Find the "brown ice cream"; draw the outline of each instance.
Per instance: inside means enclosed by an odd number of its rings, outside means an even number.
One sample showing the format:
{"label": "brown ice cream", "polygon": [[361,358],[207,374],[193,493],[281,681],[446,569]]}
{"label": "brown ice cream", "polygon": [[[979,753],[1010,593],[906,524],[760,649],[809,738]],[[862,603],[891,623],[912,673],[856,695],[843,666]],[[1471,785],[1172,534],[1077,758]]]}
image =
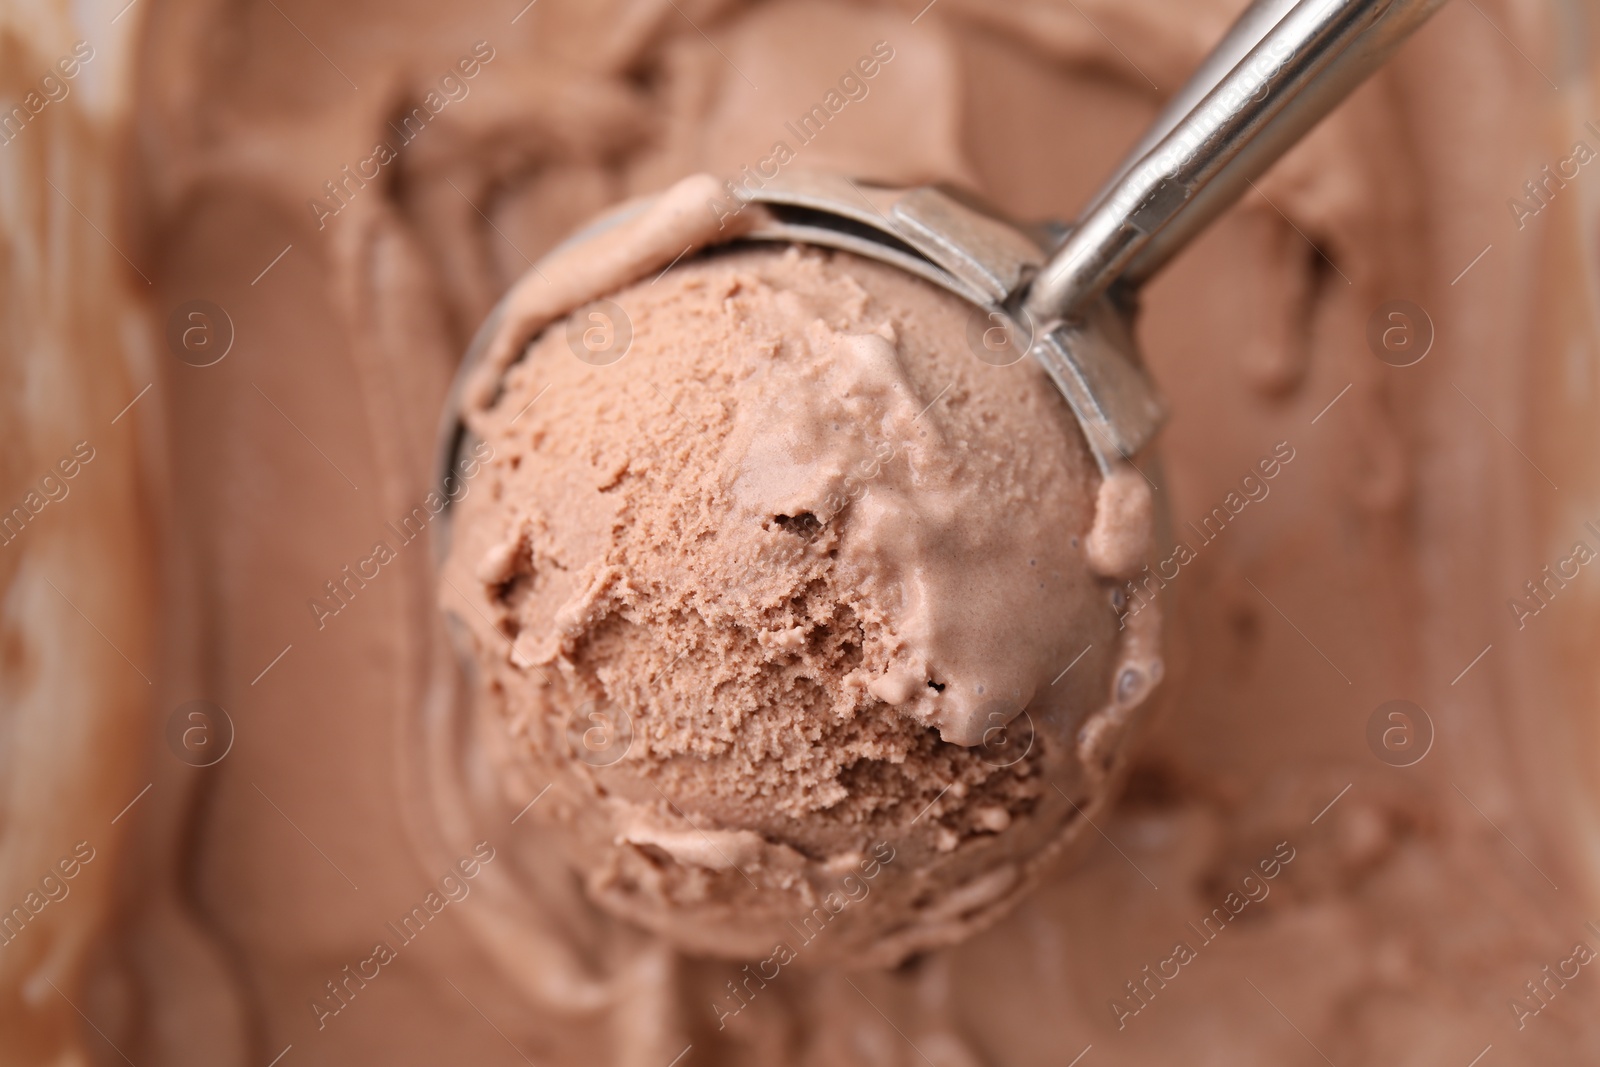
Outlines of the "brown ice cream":
{"label": "brown ice cream", "polygon": [[[1066,404],[1034,362],[992,367],[966,347],[972,305],[898,269],[843,253],[734,246],[628,286],[603,314],[583,308],[545,330],[472,423],[493,458],[454,518],[444,601],[472,630],[488,712],[515,737],[512,799],[519,807],[555,778],[540,814],[572,824],[569,854],[602,904],[697,951],[747,958],[764,954],[802,920],[830,926],[816,956],[888,963],[970,933],[1027,890],[1067,836],[1081,834],[1106,795],[1111,744],[1160,678],[1155,612],[1122,631],[1116,577],[1095,575],[1087,558],[1100,476]],[[572,341],[586,329],[612,328],[632,339],[594,353]],[[538,292],[567,269],[560,254],[522,283]],[[698,183],[664,197],[703,206]]]}
{"label": "brown ice cream", "polygon": [[[734,179],[788,145],[795,166],[893,183],[945,181],[976,190],[1020,218],[1071,217],[1242,4],[1133,0],[876,4],[577,2],[346,5],[144,0],[0,14],[0,85],[18,102],[83,38],[96,49],[68,97],[41,107],[0,151],[6,321],[4,507],[21,502],[81,439],[98,457],[0,553],[4,605],[0,909],[30,915],[0,951],[0,1063],[249,1066],[366,1063],[1042,1065],[1591,1063],[1600,1052],[1596,835],[1595,575],[1573,543],[1597,544],[1595,254],[1595,30],[1573,5],[1516,0],[1452,4],[1144,293],[1140,343],[1173,409],[1157,469],[1174,518],[1127,597],[1137,619],[1166,614],[1170,705],[1130,752],[1126,791],[991,925],[890,968],[828,963],[830,932],[730,961],[613,916],[585,890],[599,857],[570,851],[606,817],[579,759],[553,765],[460,675],[440,619],[432,442],[456,362],[493,304],[582,219],[699,171]],[[713,427],[718,401],[684,369],[652,379],[638,347],[608,370],[579,366],[558,335],[513,375],[529,400],[559,368],[572,390],[484,417],[522,435],[540,419],[628,396],[629,441]],[[750,661],[709,659],[719,588],[640,568],[639,605],[703,597],[700,644],[654,632],[606,650],[619,657],[683,651],[697,679]],[[199,698],[226,708],[237,734],[221,762],[194,767],[165,741],[172,713]],[[227,311],[235,337],[226,359],[202,368],[168,348],[169,318],[198,298]],[[1375,359],[1367,331],[1381,306],[1402,299],[1425,309],[1434,343],[1412,367]],[[1012,386],[972,365],[915,425],[951,426]],[[593,780],[688,789],[643,729],[626,759]],[[692,438],[691,452],[629,457],[706,486],[733,458]],[[42,880],[82,840],[97,849],[63,900],[48,900]],[[894,50],[863,94],[839,83],[881,40]],[[662,711],[732,708],[737,696],[668,690]],[[893,293],[853,265],[868,333]],[[861,700],[858,722],[923,725],[917,709]],[[908,836],[971,825],[948,793]],[[803,142],[786,128],[837,90],[845,104]],[[729,267],[715,258],[676,266],[642,299]],[[543,667],[560,702],[605,678]],[[905,375],[924,406],[946,385],[906,359]],[[585,559],[640,546],[601,529]],[[480,468],[459,507],[487,507],[490,474]],[[454,579],[494,619],[475,566]],[[499,639],[458,599],[487,656]],[[1076,716],[1104,707],[1103,688],[1069,704]],[[861,497],[905,471],[900,451]],[[1006,837],[980,832],[938,862]],[[1041,810],[1005,833],[1051,829]]]}

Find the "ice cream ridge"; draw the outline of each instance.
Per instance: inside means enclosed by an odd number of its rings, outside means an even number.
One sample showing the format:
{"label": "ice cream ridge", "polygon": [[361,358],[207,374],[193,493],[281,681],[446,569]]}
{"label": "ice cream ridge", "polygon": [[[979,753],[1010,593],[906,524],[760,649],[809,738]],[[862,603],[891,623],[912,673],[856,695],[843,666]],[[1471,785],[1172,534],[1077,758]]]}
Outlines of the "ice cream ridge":
{"label": "ice cream ridge", "polygon": [[1102,471],[1064,397],[1031,358],[998,366],[971,347],[972,304],[912,273],[844,250],[745,240],[766,209],[716,210],[722,184],[700,175],[619,211],[598,231],[559,248],[518,281],[489,322],[459,405],[483,471],[454,510],[440,595],[475,668],[477,718],[509,802],[552,827],[595,902],[695,953],[754,959],[827,928],[806,959],[883,967],[966,936],[1004,913],[1111,800],[1126,739],[1162,680],[1159,611],[1124,612],[1122,581],[1146,560],[1154,516],[1142,475]]}

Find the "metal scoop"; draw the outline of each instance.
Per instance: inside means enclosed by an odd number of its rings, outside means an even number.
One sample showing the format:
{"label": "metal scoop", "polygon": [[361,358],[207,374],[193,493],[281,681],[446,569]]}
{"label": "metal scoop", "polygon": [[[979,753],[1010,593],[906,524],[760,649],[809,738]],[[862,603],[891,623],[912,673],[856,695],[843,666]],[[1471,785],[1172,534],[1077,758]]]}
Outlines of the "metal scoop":
{"label": "metal scoop", "polygon": [[[693,247],[752,240],[804,243],[843,250],[899,267],[961,297],[973,306],[967,337],[977,356],[997,365],[1031,357],[1043,367],[1068,402],[1108,484],[1146,485],[1131,466],[1157,435],[1165,412],[1132,339],[1138,289],[1370,72],[1441,4],[1440,0],[1255,0],[1073,225],[1019,226],[957,194],[934,187],[891,189],[859,184],[843,177],[785,173],[752,192],[734,224],[721,232],[700,213]],[[642,279],[689,253],[680,234],[651,248],[658,261],[631,255],[640,226],[689,204],[685,219],[703,204],[669,192],[617,208],[575,235],[507,294],[479,330],[462,363],[445,410],[439,479],[447,501],[469,439],[468,416],[492,407],[505,369],[521,357],[536,334],[616,287],[617,272],[586,274],[590,261],[626,260],[625,283]],[[467,834],[482,776],[460,772],[480,759],[467,742],[469,727],[450,702],[461,679],[441,676],[411,751],[421,757],[418,825],[445,827],[446,836]],[[1064,747],[1087,765],[1106,767],[1130,712],[1160,679],[1158,649],[1159,635],[1134,633],[1152,616],[1141,616],[1122,642],[1125,655],[1106,682],[1115,696]],[[514,880],[494,891],[494,951],[541,1001],[552,987],[523,944],[558,945],[560,938]],[[892,964],[920,947],[949,943],[957,926],[934,917],[879,930],[866,920],[838,951]],[[1011,882],[980,904],[965,896],[967,931],[1012,899]],[[449,511],[433,524],[436,553],[448,552]],[[471,645],[462,639],[455,649],[470,673]],[[582,994],[599,1002],[610,994],[594,986]],[[765,911],[757,907],[748,930],[758,930]],[[872,914],[902,922],[894,908]]]}
{"label": "metal scoop", "polygon": [[[1133,459],[1154,439],[1165,417],[1161,398],[1143,368],[1132,333],[1138,289],[1381,63],[1444,2],[1434,0],[1254,0],[1074,224],[1021,227],[940,188],[888,189],[818,174],[783,174],[753,192],[748,201],[762,206],[761,223],[737,239],[803,243],[841,249],[898,266],[964,298],[976,308],[972,340],[993,363],[1031,356],[1043,366],[1069,403],[1104,475]],[[464,384],[497,333],[504,301],[480,330],[462,361],[442,428],[440,481],[453,469],[468,432],[459,414]],[[562,248],[588,241],[617,223],[615,212],[571,237]],[[447,543],[447,527],[435,547],[442,555]]]}

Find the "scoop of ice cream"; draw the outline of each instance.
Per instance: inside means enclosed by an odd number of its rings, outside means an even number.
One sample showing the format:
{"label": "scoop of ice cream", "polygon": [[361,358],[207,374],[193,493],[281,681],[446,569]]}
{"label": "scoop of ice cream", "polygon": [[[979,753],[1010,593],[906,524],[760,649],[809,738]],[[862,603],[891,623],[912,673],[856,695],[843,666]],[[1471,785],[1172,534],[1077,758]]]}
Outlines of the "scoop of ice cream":
{"label": "scoop of ice cream", "polygon": [[1112,576],[1095,573],[1091,536],[1138,536],[1139,522],[1094,523],[1109,494],[1066,403],[1031,360],[996,368],[967,347],[970,304],[898,269],[841,252],[738,244],[679,262],[545,328],[470,418],[485,468],[456,514],[444,602],[473,632],[481,702],[512,800],[520,806],[551,785],[534,812],[559,830],[595,901],[694,950],[749,958],[805,942],[807,957],[883,963],[962,936],[1003,911],[1105,796],[1120,735],[1161,674],[1152,612],[1119,623]]}

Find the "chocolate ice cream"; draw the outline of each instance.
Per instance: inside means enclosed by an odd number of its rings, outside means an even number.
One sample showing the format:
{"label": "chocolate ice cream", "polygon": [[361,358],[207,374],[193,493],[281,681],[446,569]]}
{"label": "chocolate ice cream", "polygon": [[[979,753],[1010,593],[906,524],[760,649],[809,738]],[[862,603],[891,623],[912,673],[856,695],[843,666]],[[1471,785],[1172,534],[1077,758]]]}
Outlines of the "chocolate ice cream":
{"label": "chocolate ice cream", "polygon": [[[1118,575],[1095,572],[1101,557],[1137,559],[1147,546],[1149,522],[1102,522],[1101,539],[1133,542],[1090,552],[1101,479],[1067,404],[1032,360],[996,367],[967,347],[972,304],[888,265],[814,248],[741,245],[680,262],[551,324],[470,411],[470,423],[493,453],[482,484],[455,514],[443,602],[474,631],[484,711],[515,739],[505,756],[517,806],[555,782],[538,812],[562,825],[594,899],[694,950],[738,957],[760,955],[851,895],[813,956],[885,963],[968,934],[1013,902],[1107,796],[1114,742],[1161,678],[1154,613],[1122,629]],[[689,180],[608,236],[609,248],[644,241],[687,203],[699,209],[705,180]],[[581,244],[531,271],[509,303],[515,309],[571,274]],[[511,313],[490,350],[510,353],[526,330]]]}
{"label": "chocolate ice cream", "polygon": [[[0,774],[4,779],[0,909],[37,909],[0,954],[0,1062],[235,1067],[383,1064],[1136,1067],[1201,1064],[1582,1064],[1600,1057],[1596,837],[1600,795],[1594,568],[1568,565],[1597,522],[1595,166],[1570,163],[1595,148],[1597,29],[1578,4],[1507,0],[1451,4],[1144,292],[1140,343],[1173,408],[1156,479],[1173,509],[1128,605],[1167,616],[1169,710],[1140,734],[1119,802],[1096,815],[1087,842],[984,931],[886,970],[822,964],[828,941],[913,853],[868,851],[833,891],[849,902],[790,964],[767,943],[745,960],[709,959],[594,905],[565,859],[590,780],[653,787],[645,734],[614,768],[539,758],[459,676],[438,602],[510,652],[432,566],[439,516],[402,538],[391,531],[439,491],[429,452],[455,365],[493,303],[585,217],[701,170],[733,180],[792,148],[795,166],[900,184],[947,182],[977,191],[1019,218],[1072,217],[1245,3],[1118,0],[701,3],[610,0],[360,4],[119,0],[29,5],[0,27],[0,85],[19,108],[83,39],[95,56],[0,149],[0,275],[11,303],[0,351],[4,507],[21,504],[83,439],[96,459],[0,553]],[[711,395],[684,372],[650,378],[636,347],[608,369],[651,434],[714,424]],[[227,709],[238,735],[221,762],[197,768],[167,746],[172,714],[198,698]],[[204,368],[167,347],[169,319],[199,299],[227,312],[235,335],[227,357]],[[895,57],[804,146],[788,131],[882,40]],[[957,418],[959,389],[981,399],[976,365],[951,389],[904,362],[926,422]],[[551,322],[617,290],[670,286],[692,255],[649,287],[688,239],[638,275],[558,301]],[[1393,301],[1410,301],[1411,353],[1371,349]],[[382,540],[397,554],[339,603],[325,593]],[[58,901],[43,881],[82,840],[96,851]],[[486,840],[495,855],[462,901],[443,884]],[[440,910],[413,941],[389,931],[432,899]],[[451,577],[493,619],[487,586],[461,567]],[[862,704],[861,721],[911,722],[909,707]],[[510,428],[519,432],[562,394],[553,387]],[[1082,682],[1099,645],[1046,694]],[[480,470],[462,509],[490,509]],[[964,816],[948,792],[924,823]],[[910,468],[902,448],[867,489]],[[543,666],[562,701],[578,680]],[[400,955],[372,969],[380,939]]]}

